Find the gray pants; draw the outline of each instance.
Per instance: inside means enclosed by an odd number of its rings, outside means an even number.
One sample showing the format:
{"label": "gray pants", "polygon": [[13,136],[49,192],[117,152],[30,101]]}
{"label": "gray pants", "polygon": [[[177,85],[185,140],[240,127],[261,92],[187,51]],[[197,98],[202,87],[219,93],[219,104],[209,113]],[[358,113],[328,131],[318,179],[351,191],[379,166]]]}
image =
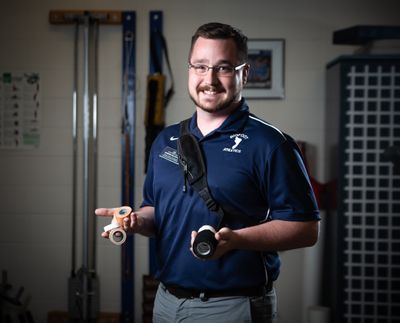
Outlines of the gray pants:
{"label": "gray pants", "polygon": [[256,297],[223,297],[213,298],[203,301],[199,298],[187,299],[178,299],[167,291],[164,285],[160,282],[155,300],[153,315],[153,323],[238,323],[277,323],[277,311],[275,290],[273,289],[264,296]]}

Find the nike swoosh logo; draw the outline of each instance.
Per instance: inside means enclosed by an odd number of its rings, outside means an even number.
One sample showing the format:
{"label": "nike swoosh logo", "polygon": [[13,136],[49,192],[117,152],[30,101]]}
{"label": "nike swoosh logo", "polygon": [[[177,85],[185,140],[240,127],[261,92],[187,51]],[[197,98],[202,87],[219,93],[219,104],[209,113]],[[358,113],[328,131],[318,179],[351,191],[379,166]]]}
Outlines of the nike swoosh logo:
{"label": "nike swoosh logo", "polygon": [[170,139],[170,141],[174,141],[180,139],[177,137],[171,136]]}

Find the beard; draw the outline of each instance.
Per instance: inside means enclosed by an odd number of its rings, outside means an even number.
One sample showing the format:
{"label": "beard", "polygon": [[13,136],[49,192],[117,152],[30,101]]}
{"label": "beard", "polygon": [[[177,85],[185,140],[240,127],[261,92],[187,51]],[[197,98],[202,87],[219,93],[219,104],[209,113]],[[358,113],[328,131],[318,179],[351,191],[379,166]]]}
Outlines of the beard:
{"label": "beard", "polygon": [[[239,92],[237,92],[226,98],[222,101],[215,105],[211,106],[204,104],[202,104],[200,99],[199,96],[195,97],[189,92],[189,95],[195,106],[206,112],[210,113],[214,113],[216,114],[222,112],[224,112],[230,110],[234,110],[231,108],[235,108],[240,100],[237,98],[240,97]],[[212,90],[220,92],[219,91],[219,89],[214,88],[210,88],[209,86],[205,87],[199,88],[197,93],[207,90]]]}

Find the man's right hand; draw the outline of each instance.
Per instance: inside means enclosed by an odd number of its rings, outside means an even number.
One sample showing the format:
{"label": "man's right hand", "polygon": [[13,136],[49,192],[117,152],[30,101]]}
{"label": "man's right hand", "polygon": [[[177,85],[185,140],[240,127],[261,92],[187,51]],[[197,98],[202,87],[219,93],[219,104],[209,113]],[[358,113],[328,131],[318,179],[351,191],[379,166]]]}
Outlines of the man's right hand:
{"label": "man's right hand", "polygon": [[[149,206],[145,206],[136,211],[131,212],[125,219],[124,217],[123,225],[120,227],[128,233],[138,233],[147,236],[154,236],[154,207]],[[114,211],[118,208],[97,208],[94,213],[98,216],[109,217],[113,217]],[[102,237],[106,238],[110,237],[108,232],[103,232]]]}

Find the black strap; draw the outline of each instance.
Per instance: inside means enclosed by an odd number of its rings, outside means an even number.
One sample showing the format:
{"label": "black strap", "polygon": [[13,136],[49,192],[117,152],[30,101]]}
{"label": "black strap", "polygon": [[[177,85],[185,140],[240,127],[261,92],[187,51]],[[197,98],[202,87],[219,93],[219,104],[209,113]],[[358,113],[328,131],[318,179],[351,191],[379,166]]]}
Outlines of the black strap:
{"label": "black strap", "polygon": [[156,73],[162,73],[161,68],[162,57],[158,57],[156,50],[156,37],[159,38],[166,61],[171,83],[170,88],[166,92],[164,100],[164,107],[168,107],[167,106],[171,98],[174,93],[174,80],[171,66],[169,58],[168,50],[165,37],[163,35],[159,30],[157,30],[151,34],[151,44],[150,42],[151,59],[155,69]]}
{"label": "black strap", "polygon": [[203,155],[199,144],[194,135],[190,133],[189,129],[190,119],[186,119],[180,123],[180,136],[177,144],[178,150],[179,162],[182,168],[184,177],[184,182],[183,191],[186,191],[186,186],[188,182],[193,189],[197,192],[204,201],[209,209],[214,212],[220,217],[219,226],[221,225],[224,217],[239,221],[247,225],[254,225],[259,222],[239,213],[233,212],[227,212],[212,196],[208,187],[206,167],[204,161]]}
{"label": "black strap", "polygon": [[183,191],[187,191],[187,182],[197,192],[204,201],[209,209],[217,214],[219,218],[219,227],[224,219],[224,213],[223,211],[212,197],[209,191],[206,173],[206,169],[201,149],[196,138],[190,133],[189,128],[190,118],[181,122],[180,127],[180,136],[177,142],[179,161],[183,171],[184,180]]}

